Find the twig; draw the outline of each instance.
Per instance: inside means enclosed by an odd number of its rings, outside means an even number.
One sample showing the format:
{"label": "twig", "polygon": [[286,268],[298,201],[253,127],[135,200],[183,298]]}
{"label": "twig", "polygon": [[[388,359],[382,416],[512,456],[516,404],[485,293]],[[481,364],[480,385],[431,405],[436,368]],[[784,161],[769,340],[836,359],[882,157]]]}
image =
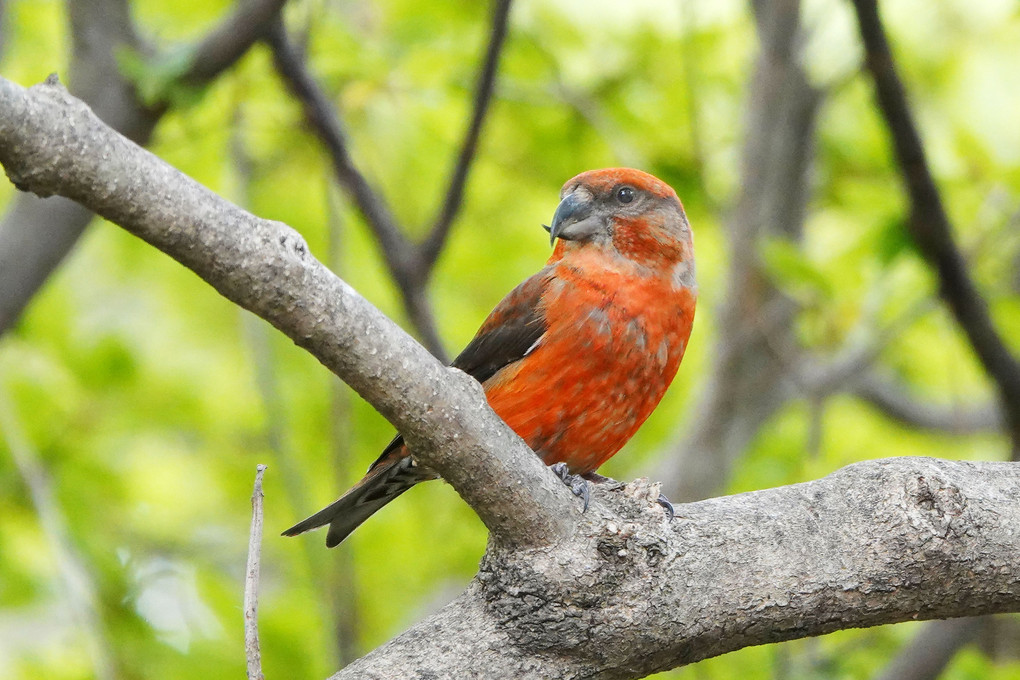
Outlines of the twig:
{"label": "twig", "polygon": [[911,427],[955,434],[989,433],[1000,430],[1002,423],[1001,415],[994,405],[973,407],[963,410],[922,402],[907,393],[895,382],[872,371],[866,371],[850,382],[849,391],[878,409],[887,416]]}
{"label": "twig", "polygon": [[181,77],[182,82],[193,84],[206,84],[235,63],[256,42],[263,36],[270,25],[279,15],[286,0],[237,0],[234,11],[212,30],[195,46],[189,68]]}
{"label": "twig", "polygon": [[878,12],[876,0],[853,0],[865,50],[865,64],[874,79],[877,101],[888,126],[910,204],[909,230],[923,256],[937,274],[940,294],[969,340],[980,362],[997,387],[1002,403],[1008,431],[1012,439],[1014,452],[1020,452],[1020,364],[1008,349],[993,324],[986,303],[969,274],[962,256],[953,240],[952,228],[928,165],[921,139],[908,104],[905,89],[896,72],[892,54]]}
{"label": "twig", "polygon": [[424,294],[424,284],[428,270],[423,264],[419,250],[404,236],[383,196],[373,188],[358,168],[349,152],[346,138],[331,102],[307,69],[301,53],[289,38],[282,22],[276,21],[265,38],[273,51],[274,64],[291,93],[300,101],[309,125],[326,148],[338,181],[352,198],[355,205],[378,242],[384,258],[401,294],[405,309],[422,342],[431,353],[444,362],[448,360],[437,330],[430,306]]}
{"label": "twig", "polygon": [[404,271],[413,257],[411,245],[400,231],[389,207],[379,192],[374,189],[355,164],[348,148],[347,140],[331,102],[308,70],[300,52],[290,39],[282,22],[278,20],[271,25],[265,39],[273,51],[274,65],[284,81],[287,88],[298,100],[313,131],[326,148],[333,165],[334,172],[339,182],[353,199],[356,206],[377,238],[391,269]]}
{"label": "twig", "polygon": [[259,463],[256,468],[256,473],[253,492],[251,499],[252,513],[244,592],[244,614],[245,648],[247,664],[247,676],[249,680],[265,680],[262,671],[257,619],[258,590],[261,544],[263,529],[263,502],[262,479],[267,466]]}
{"label": "twig", "polygon": [[469,170],[477,150],[477,144],[493,93],[499,61],[507,32],[508,19],[512,0],[496,0],[494,8],[489,42],[478,78],[474,99],[473,113],[461,147],[457,162],[451,174],[444,202],[429,234],[420,247],[423,266],[431,271],[442,249],[454,220],[462,204],[463,192]]}

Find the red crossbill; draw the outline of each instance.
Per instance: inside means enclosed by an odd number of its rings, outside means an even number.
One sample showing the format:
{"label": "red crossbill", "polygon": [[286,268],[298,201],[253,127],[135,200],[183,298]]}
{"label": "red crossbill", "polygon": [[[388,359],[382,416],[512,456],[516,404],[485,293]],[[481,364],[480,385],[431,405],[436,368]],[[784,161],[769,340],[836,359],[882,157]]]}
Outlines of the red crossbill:
{"label": "red crossbill", "polygon": [[[649,174],[633,169],[614,168],[584,172],[565,183],[549,232],[555,247],[545,267],[512,290],[493,310],[470,343],[451,364],[481,381],[491,408],[548,464],[562,463],[572,475],[590,475],[628,441],[656,407],[678,370],[692,327],[697,294],[691,229],[680,201],[671,187]],[[417,483],[438,476],[418,463],[398,434],[370,468],[366,476],[336,502],[284,532],[291,536],[328,524],[327,547],[336,546],[373,513]]]}

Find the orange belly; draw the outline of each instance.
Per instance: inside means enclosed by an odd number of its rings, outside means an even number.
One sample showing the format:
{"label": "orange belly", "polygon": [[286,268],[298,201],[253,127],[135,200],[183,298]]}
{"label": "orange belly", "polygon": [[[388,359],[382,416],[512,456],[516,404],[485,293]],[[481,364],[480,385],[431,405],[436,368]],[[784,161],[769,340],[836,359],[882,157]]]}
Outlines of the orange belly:
{"label": "orange belly", "polygon": [[695,301],[695,292],[656,280],[615,277],[609,272],[592,285],[592,276],[572,276],[570,271],[560,272],[545,301],[549,326],[535,349],[526,358],[502,369],[484,383],[491,408],[549,464],[564,461],[575,475],[596,469],[628,441],[656,407],[677,372],[691,330]]}

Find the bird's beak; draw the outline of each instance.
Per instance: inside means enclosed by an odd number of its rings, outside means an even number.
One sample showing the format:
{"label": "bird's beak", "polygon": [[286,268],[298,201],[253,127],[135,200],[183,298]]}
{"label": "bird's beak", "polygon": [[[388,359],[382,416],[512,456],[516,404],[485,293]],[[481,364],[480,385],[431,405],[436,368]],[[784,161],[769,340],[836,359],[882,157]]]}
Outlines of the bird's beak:
{"label": "bird's beak", "polygon": [[594,214],[594,202],[589,192],[583,188],[579,188],[564,197],[556,209],[551,226],[545,228],[550,232],[550,244],[554,243],[556,238],[567,240],[581,240],[589,237],[601,229],[602,225],[602,220]]}

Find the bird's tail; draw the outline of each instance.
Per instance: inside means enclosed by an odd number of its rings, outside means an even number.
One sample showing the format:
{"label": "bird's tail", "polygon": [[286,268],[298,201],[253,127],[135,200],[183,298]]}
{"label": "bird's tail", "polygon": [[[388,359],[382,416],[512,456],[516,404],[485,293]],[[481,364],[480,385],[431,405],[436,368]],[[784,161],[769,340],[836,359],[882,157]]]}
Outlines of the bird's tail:
{"label": "bird's tail", "polygon": [[419,482],[435,478],[435,474],[417,465],[411,455],[406,455],[388,460],[381,459],[358,483],[332,504],[283,532],[283,536],[294,536],[328,524],[329,528],[326,539],[326,546],[331,548],[339,544],[362,523],[385,505]]}

